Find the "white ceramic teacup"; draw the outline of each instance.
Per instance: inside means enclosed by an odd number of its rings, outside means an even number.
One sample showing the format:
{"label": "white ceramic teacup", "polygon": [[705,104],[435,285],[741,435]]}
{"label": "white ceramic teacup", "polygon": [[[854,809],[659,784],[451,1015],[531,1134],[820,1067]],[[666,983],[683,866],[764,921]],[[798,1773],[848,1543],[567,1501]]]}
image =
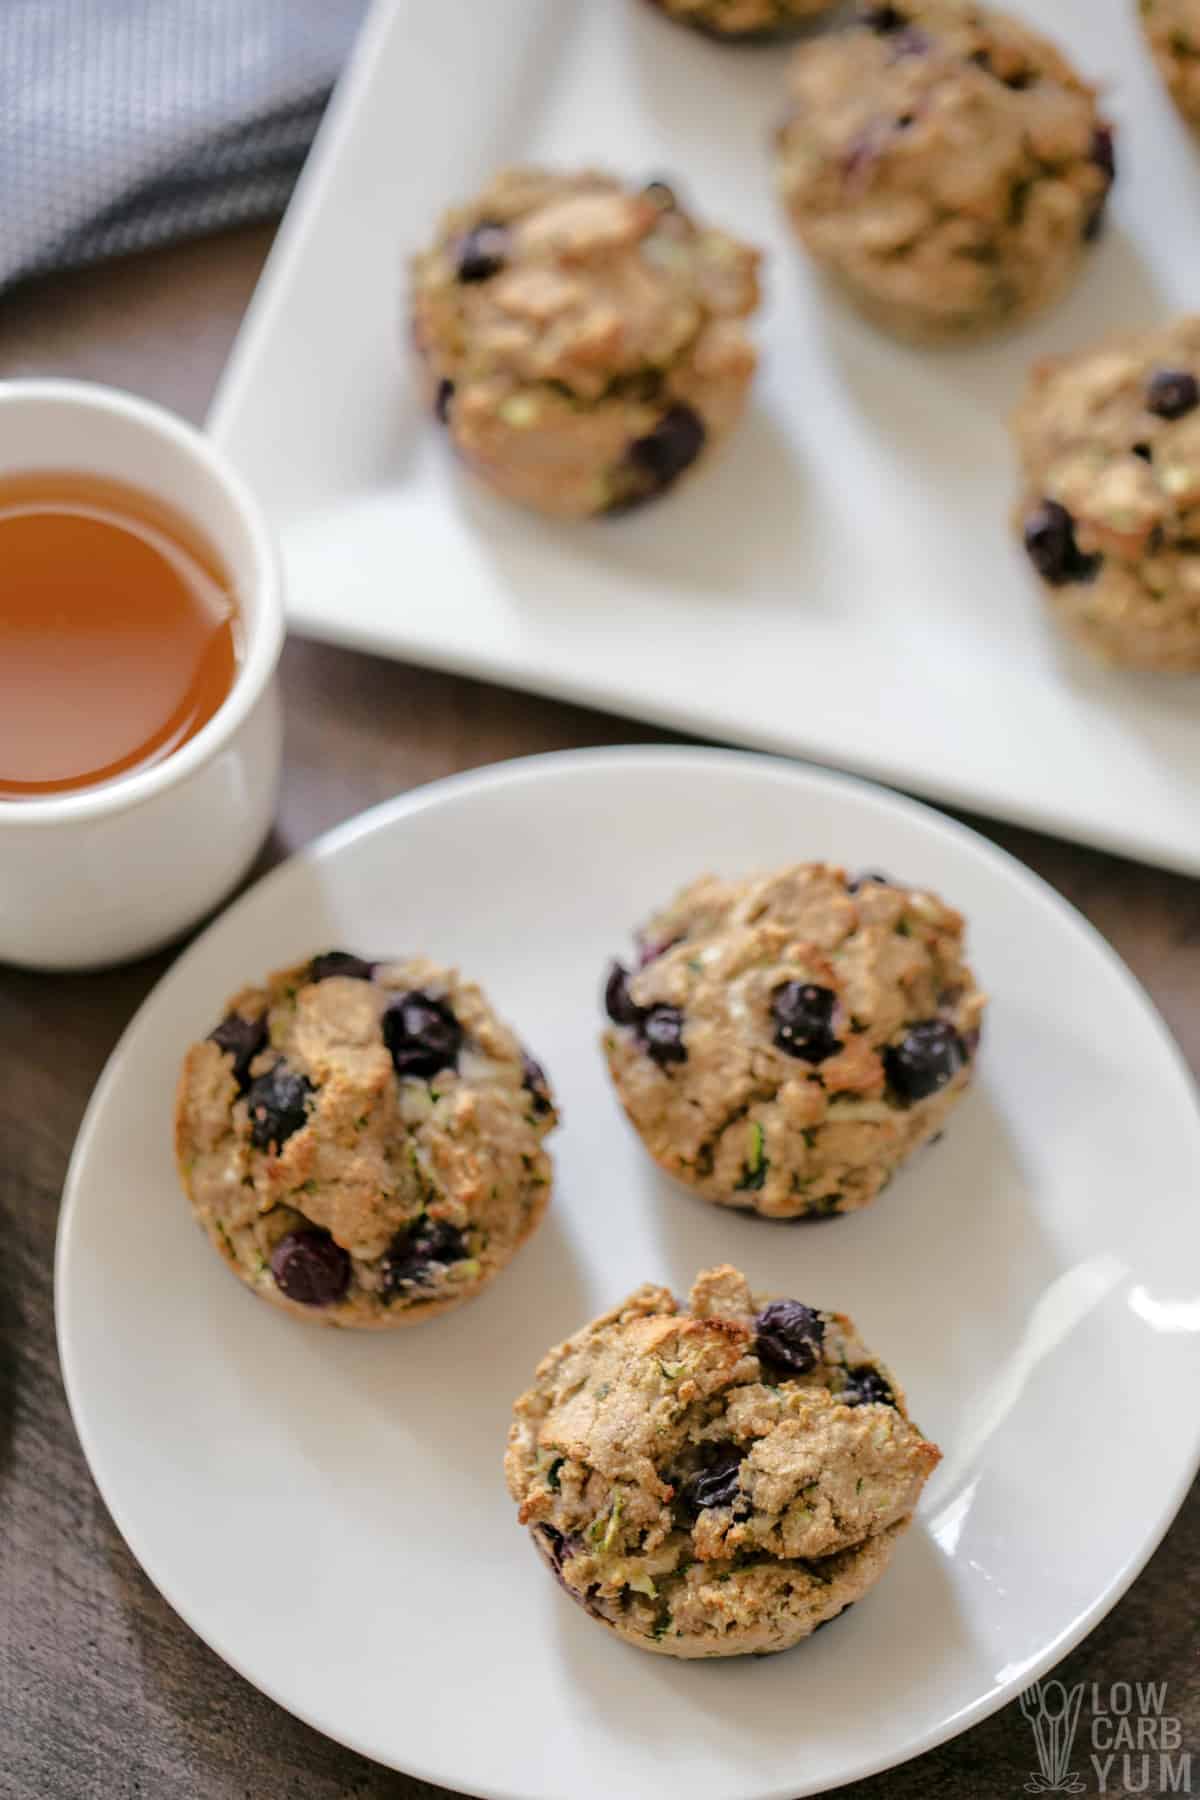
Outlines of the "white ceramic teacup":
{"label": "white ceramic teacup", "polygon": [[0,382],[0,477],[39,470],[94,474],[139,488],[190,520],[218,551],[229,569],[242,615],[242,653],[232,689],[218,710],[196,735],[159,764],[99,786],[32,801],[0,801],[0,961],[58,970],[109,964],[149,951],[185,931],[228,893],[252,861],[274,817],[281,757],[281,720],[274,678],[284,634],[281,576],[274,541],[251,491],[205,437],[161,408],[112,389],[64,380]]}

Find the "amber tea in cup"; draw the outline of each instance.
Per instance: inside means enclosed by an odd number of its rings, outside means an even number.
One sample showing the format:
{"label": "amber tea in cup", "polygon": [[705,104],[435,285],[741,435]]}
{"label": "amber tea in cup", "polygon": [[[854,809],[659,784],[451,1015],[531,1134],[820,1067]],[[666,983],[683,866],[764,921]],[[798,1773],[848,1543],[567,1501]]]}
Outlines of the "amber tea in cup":
{"label": "amber tea in cup", "polygon": [[135,488],[89,475],[50,472],[0,478],[0,802],[40,799],[91,787],[157,765],[199,732],[228,696],[237,671],[240,623],[230,576],[215,551],[188,521]]}

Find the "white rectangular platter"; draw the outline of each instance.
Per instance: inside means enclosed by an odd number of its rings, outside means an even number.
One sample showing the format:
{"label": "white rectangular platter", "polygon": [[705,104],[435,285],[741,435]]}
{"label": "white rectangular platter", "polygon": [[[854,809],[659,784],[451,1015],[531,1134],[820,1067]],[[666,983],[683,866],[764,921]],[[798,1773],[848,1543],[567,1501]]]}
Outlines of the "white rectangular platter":
{"label": "white rectangular platter", "polygon": [[[773,197],[766,141],[781,104],[786,50],[720,46],[671,24],[638,0],[377,0],[308,166],[214,405],[209,427],[252,480],[282,532],[292,625],[303,634],[584,702],[720,739],[782,750],[869,774],[921,793],[1195,873],[1200,867],[1200,681],[1100,669],[1054,637],[1008,524],[1014,479],[1005,421],[1031,359],[1200,303],[1200,154],[1168,105],[1139,36],[1133,0],[1013,0],[1013,8],[1051,28],[1108,95],[1120,166],[1107,232],[1070,298],[1043,322],[993,345],[937,352],[903,349],[842,313],[788,240]],[[466,196],[499,165],[525,160],[608,165],[635,178],[666,177],[699,212],[766,248],[761,371],[750,413],[720,459],[668,499],[627,518],[570,526],[546,522],[493,501],[460,472],[420,403],[405,349],[404,266],[447,202]]]}

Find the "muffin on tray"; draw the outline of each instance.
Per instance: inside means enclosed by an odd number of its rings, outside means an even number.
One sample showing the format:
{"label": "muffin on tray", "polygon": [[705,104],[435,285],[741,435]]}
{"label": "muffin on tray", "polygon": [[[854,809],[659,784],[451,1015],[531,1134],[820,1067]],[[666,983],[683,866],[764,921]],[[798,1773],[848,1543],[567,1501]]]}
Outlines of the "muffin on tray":
{"label": "muffin on tray", "polygon": [[662,181],[639,188],[604,174],[516,169],[501,174],[472,201],[446,214],[431,248],[413,260],[412,323],[431,406],[459,455],[481,480],[508,499],[564,519],[619,512],[661,495],[714,450],[734,427],[756,367],[756,353],[743,325],[758,303],[758,253],[729,234],[697,222]]}

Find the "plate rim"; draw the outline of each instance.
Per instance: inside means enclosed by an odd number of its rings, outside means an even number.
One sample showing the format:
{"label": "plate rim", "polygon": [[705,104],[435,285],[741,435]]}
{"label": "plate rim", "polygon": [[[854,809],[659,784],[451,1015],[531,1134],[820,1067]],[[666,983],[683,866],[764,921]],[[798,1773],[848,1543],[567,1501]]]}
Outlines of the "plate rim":
{"label": "plate rim", "polygon": [[[545,773],[650,763],[749,769],[768,778],[883,797],[939,836],[964,840],[1005,873],[1030,886],[1099,953],[1145,1017],[1200,1122],[1200,1093],[1185,1055],[1150,994],[1098,928],[1042,876],[973,827],[949,817],[929,803],[860,776],[758,751],[691,745],[626,744],[537,753],[468,769],[402,791],[355,814],[298,848],[244,890],[204,926],[154,982],[111,1049],[80,1121],[63,1184],[55,1236],[53,1295],[56,1347],[69,1412],[92,1482],[131,1557],[169,1607],[210,1651],[287,1714],[374,1764],[444,1787],[442,1775],[415,1763],[385,1762],[361,1741],[282,1699],[275,1684],[250,1673],[238,1656],[218,1647],[189,1609],[176,1602],[168,1573],[138,1551],[123,1508],[116,1506],[97,1468],[96,1442],[87,1424],[71,1347],[67,1295],[71,1237],[91,1137],[117,1083],[125,1050],[145,1015],[191,960],[202,956],[212,935],[255,896],[285,882],[295,865],[324,862],[358,840],[455,795],[508,786]],[[1116,1570],[1092,1602],[1018,1672],[928,1730],[899,1752],[868,1755],[831,1784],[771,1789],[762,1800],[803,1800],[904,1765],[962,1734],[1000,1710],[1079,1645],[1125,1595],[1162,1542],[1200,1470],[1200,1417],[1196,1418],[1191,1449],[1142,1543]],[[508,1786],[467,1789],[478,1800],[529,1800],[526,1792]]]}

